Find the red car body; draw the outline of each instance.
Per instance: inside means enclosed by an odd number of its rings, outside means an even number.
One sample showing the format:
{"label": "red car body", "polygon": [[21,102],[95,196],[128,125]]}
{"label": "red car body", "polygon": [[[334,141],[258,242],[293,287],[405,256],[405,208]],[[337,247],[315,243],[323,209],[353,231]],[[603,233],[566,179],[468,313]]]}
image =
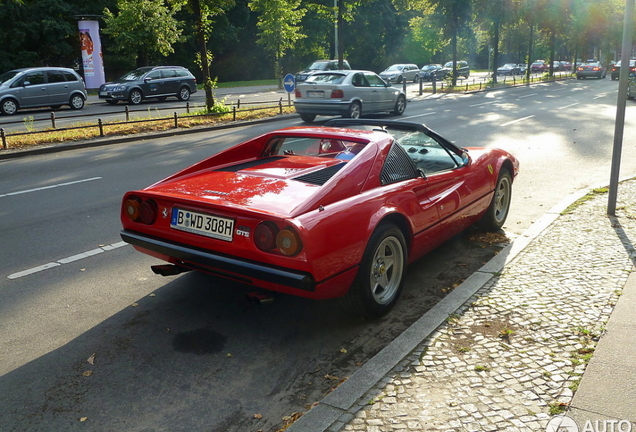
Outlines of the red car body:
{"label": "red car body", "polygon": [[[421,124],[412,127],[427,134],[421,138],[441,143],[440,149],[418,145],[412,132],[405,132],[400,142],[394,135],[362,120],[365,130],[348,127],[293,127],[270,132],[221,152],[144,189],[125,193],[121,214],[123,240],[130,243],[138,250],[174,265],[170,267],[160,266],[156,273],[168,275],[187,269],[199,270],[269,290],[315,299],[325,299],[345,296],[354,285],[373,235],[381,227],[392,227],[400,232],[392,236],[389,245],[401,249],[396,237],[404,239],[404,270],[395,263],[402,255],[387,254],[386,262],[371,264],[371,279],[391,277],[391,267],[403,274],[406,266],[454,235],[484,218],[494,204],[500,173],[507,172],[511,183],[518,170],[518,160],[503,150],[477,148],[459,149]],[[425,173],[408,155],[417,151],[423,156],[434,153],[458,166]],[[363,307],[360,313],[374,315],[385,313],[399,296],[400,279],[396,294],[383,308]],[[320,148],[298,150],[291,147],[313,141],[320,142]],[[509,184],[505,205],[504,221],[510,199]],[[381,121],[404,126],[408,131],[412,124]],[[500,228],[502,221],[491,228]],[[197,229],[209,229],[207,234]]]}

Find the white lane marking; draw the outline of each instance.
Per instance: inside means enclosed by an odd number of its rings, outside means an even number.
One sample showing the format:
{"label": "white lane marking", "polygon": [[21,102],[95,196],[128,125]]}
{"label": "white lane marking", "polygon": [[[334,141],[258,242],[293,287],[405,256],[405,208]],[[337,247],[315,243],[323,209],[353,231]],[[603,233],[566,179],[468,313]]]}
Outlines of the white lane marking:
{"label": "white lane marking", "polygon": [[421,114],[416,115],[403,117],[404,119],[408,119],[413,118],[427,116],[436,114],[438,112],[431,112],[427,113]]}
{"label": "white lane marking", "polygon": [[533,96],[537,95],[539,93],[534,93],[532,94],[531,94],[519,96],[519,99]]}
{"label": "white lane marking", "polygon": [[101,180],[103,177],[95,177],[81,180],[56,184],[53,185],[36,188],[8,193],[4,194],[0,194],[0,198],[4,197],[17,195],[34,192],[45,190],[77,184],[97,180]]}
{"label": "white lane marking", "polygon": [[7,278],[13,280],[39,272],[83,259],[122,247],[127,245],[127,243],[122,241],[108,245],[102,246],[98,248],[64,258],[54,262],[50,262],[45,264],[12,274],[7,276]]}
{"label": "white lane marking", "polygon": [[580,103],[575,103],[568,105],[561,108],[563,109],[575,106],[579,104]]}
{"label": "white lane marking", "polygon": [[607,95],[605,94],[601,94],[601,95],[594,97],[593,100],[599,99],[604,97]]}
{"label": "white lane marking", "polygon": [[493,101],[489,101],[491,102],[486,102],[477,104],[469,105],[469,107],[475,107],[491,104],[495,102]]}
{"label": "white lane marking", "polygon": [[511,121],[500,125],[502,127],[503,127],[516,123],[529,119],[535,117],[535,115],[531,115],[526,117],[514,120]]}

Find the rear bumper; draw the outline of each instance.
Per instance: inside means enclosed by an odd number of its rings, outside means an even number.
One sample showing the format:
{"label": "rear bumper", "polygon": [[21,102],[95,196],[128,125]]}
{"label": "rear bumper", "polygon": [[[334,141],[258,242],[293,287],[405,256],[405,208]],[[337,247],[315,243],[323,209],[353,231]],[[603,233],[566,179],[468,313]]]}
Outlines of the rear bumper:
{"label": "rear bumper", "polygon": [[346,115],[349,111],[350,101],[327,101],[316,103],[295,99],[294,105],[297,113],[302,114],[331,115]]}
{"label": "rear bumper", "polygon": [[283,286],[298,290],[309,292],[314,292],[316,288],[316,283],[310,274],[298,271],[271,266],[215,253],[207,250],[203,250],[186,245],[157,238],[138,233],[124,228],[121,232],[121,237],[125,242],[149,252],[153,255],[158,255],[171,258],[171,262],[190,268],[240,280],[242,275],[243,282],[252,283],[260,286],[264,284],[252,281],[253,279],[277,286]]}

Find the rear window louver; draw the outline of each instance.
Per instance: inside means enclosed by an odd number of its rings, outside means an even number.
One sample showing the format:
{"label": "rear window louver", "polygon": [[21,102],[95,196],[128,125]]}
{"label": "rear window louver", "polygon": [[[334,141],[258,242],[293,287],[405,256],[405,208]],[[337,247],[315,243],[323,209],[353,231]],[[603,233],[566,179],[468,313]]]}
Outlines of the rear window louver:
{"label": "rear window louver", "polygon": [[242,170],[251,168],[272,162],[284,158],[283,156],[275,156],[261,159],[257,159],[252,161],[226,167],[219,169],[215,171],[228,172],[237,172]]}
{"label": "rear window louver", "polygon": [[414,164],[404,149],[399,145],[394,143],[390,151],[383,167],[380,180],[382,184],[388,184],[417,177],[418,173]]}
{"label": "rear window louver", "polygon": [[346,165],[346,163],[340,163],[311,173],[296,177],[293,180],[299,181],[312,184],[321,186],[325,183],[337,173],[340,169]]}

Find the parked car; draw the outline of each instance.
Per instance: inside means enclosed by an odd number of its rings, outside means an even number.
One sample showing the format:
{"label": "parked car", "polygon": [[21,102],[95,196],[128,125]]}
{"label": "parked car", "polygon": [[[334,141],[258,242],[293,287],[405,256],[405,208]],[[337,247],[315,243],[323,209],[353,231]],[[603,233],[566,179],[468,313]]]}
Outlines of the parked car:
{"label": "parked car", "polygon": [[536,61],[532,63],[530,68],[532,73],[542,73],[548,70],[549,66],[545,61],[546,60],[536,60]]}
{"label": "parked car", "polygon": [[344,70],[315,73],[304,82],[296,86],[294,103],[296,112],[300,115],[303,121],[312,122],[317,115],[339,115],[347,117],[358,118],[363,115],[380,112],[390,112],[396,115],[401,115],[406,107],[406,97],[401,89],[393,87],[372,71]]}
{"label": "parked car", "polygon": [[389,67],[379,74],[382,79],[388,82],[403,83],[401,82],[405,81],[419,82],[420,76],[420,70],[417,65],[413,64],[394,64]]}
{"label": "parked car", "polygon": [[567,61],[560,61],[561,66],[561,70],[566,71],[570,71],[572,70],[572,66],[571,62]]}
{"label": "parked car", "polygon": [[561,71],[563,70],[561,62],[556,60],[554,61],[553,62],[553,70],[554,72]]}
{"label": "parked car", "polygon": [[[300,83],[306,81],[309,76],[316,72],[335,70],[339,69],[339,60],[316,60],[310,65],[302,71],[295,74],[296,83]],[[347,60],[343,60],[343,70],[352,70]]]}
{"label": "parked car", "polygon": [[[611,79],[614,80],[618,80],[619,78],[621,63],[620,59],[612,68],[611,71]],[[630,73],[635,72],[636,72],[636,59],[630,59],[629,62]]]}
{"label": "parked car", "polygon": [[446,78],[447,72],[441,64],[429,64],[422,66],[421,70],[420,75],[421,80],[427,81],[440,80]]}
{"label": "parked car", "polygon": [[604,79],[606,76],[606,70],[601,62],[593,61],[589,61],[582,64],[577,67],[576,74],[576,79],[584,79],[590,77],[594,77],[600,79]]}
{"label": "parked car", "polygon": [[0,75],[0,113],[6,115],[16,114],[19,109],[47,107],[57,109],[66,104],[72,109],[78,110],[84,107],[87,96],[84,79],[72,69],[56,67],[34,67],[11,70]]}
{"label": "parked car", "polygon": [[121,238],[139,251],[168,263],[151,267],[155,273],[166,276],[190,270],[201,271],[263,289],[314,299],[338,298],[356,314],[373,317],[386,314],[399,299],[408,265],[474,223],[486,230],[498,231],[508,216],[512,186],[519,164],[516,158],[503,150],[488,148],[460,148],[422,124],[376,120],[339,119],[318,127],[294,127],[271,131],[221,152],[145,188],[128,192],[123,197],[120,216],[122,225]]}
{"label": "parked car", "polygon": [[519,64],[520,71],[521,72],[519,73],[523,75],[527,73],[526,72],[528,68],[528,64],[524,64],[526,63],[522,64]]}
{"label": "parked car", "polygon": [[[468,78],[470,74],[470,67],[466,61],[456,61],[456,71],[455,75],[458,77]],[[452,76],[453,68],[453,62],[449,60],[443,67],[444,72],[445,72],[447,77]]]}
{"label": "parked car", "polygon": [[628,78],[627,99],[635,99],[636,97],[636,72],[630,72],[629,78]]}
{"label": "parked car", "polygon": [[197,91],[197,84],[196,79],[187,68],[179,66],[149,66],[136,69],[127,73],[115,81],[105,83],[99,87],[99,98],[110,104],[116,104],[120,101],[127,101],[131,104],[136,105],[149,98],[164,100],[168,97],[176,97],[182,101],[190,100],[190,95]]}
{"label": "parked car", "polygon": [[501,67],[497,69],[497,74],[500,75],[517,75],[522,73],[518,64],[506,63],[508,64],[505,64]]}

